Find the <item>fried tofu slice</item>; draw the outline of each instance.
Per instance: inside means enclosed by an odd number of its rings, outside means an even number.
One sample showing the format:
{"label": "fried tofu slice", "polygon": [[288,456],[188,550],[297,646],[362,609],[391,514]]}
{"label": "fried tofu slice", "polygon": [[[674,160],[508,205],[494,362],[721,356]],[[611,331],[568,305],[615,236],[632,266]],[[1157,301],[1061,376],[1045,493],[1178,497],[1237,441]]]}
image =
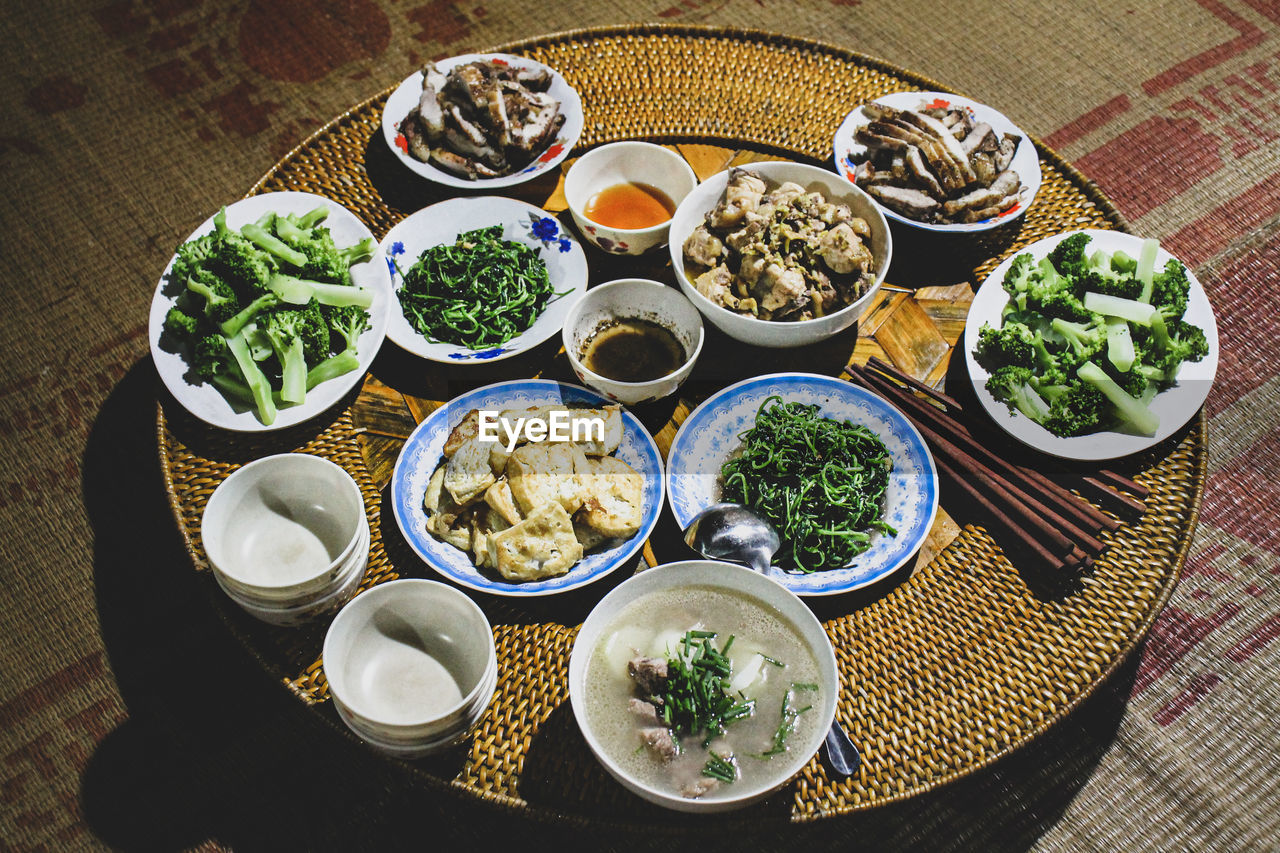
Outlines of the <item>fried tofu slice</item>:
{"label": "fried tofu slice", "polygon": [[481,567],[495,569],[494,560],[497,556],[491,546],[491,537],[495,534],[511,527],[499,512],[491,507],[486,507],[482,510],[477,510],[472,522],[471,534],[472,538],[471,545],[474,563]]}
{"label": "fried tofu slice", "polygon": [[464,441],[446,463],[443,485],[457,503],[466,507],[479,498],[497,480],[489,464],[489,445],[480,441],[476,436]]}
{"label": "fried tofu slice", "polygon": [[517,507],[512,492],[510,485],[507,480],[499,480],[487,489],[483,498],[490,508],[496,512],[504,519],[508,526],[517,524],[523,520],[523,515]]}
{"label": "fried tofu slice", "polygon": [[565,444],[537,443],[523,445],[515,450],[506,466],[507,481],[517,506],[525,517],[547,501],[557,501],[567,513],[573,513],[582,505],[583,497],[577,472],[577,461],[584,457],[580,448]]}
{"label": "fried tofu slice", "polygon": [[610,538],[627,538],[637,533],[643,520],[643,477],[622,460],[611,456],[589,457],[584,474],[580,475],[583,492],[586,497],[576,517],[580,524]]}
{"label": "fried tofu slice", "polygon": [[476,437],[479,429],[479,409],[472,409],[464,417],[452,430],[443,447],[443,455],[447,458],[452,457],[465,442]]}
{"label": "fried tofu slice", "polygon": [[[424,509],[429,517],[428,530],[433,532],[446,530],[452,527],[466,509],[458,504],[447,490],[443,488],[446,466],[442,463],[435,471],[430,479],[424,495]],[[443,537],[441,533],[436,533],[437,536]]]}
{"label": "fried tofu slice", "polygon": [[517,581],[533,580],[563,575],[582,558],[583,550],[574,533],[571,518],[559,501],[551,500],[533,509],[525,520],[516,525],[489,535],[490,558],[499,573],[508,580]]}
{"label": "fried tofu slice", "polygon": [[579,418],[599,418],[604,423],[603,438],[598,438],[592,431],[592,440],[576,442],[588,456],[607,456],[617,450],[623,440],[624,428],[620,405],[609,405],[599,409],[575,409],[572,416]]}

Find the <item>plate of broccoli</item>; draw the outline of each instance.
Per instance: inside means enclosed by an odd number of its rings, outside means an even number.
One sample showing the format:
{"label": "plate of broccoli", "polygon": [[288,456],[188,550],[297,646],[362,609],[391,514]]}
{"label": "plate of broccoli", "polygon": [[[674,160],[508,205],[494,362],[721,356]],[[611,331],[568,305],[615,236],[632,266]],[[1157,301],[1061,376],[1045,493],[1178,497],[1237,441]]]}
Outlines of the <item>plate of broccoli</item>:
{"label": "plate of broccoli", "polygon": [[194,416],[216,427],[243,432],[273,430],[298,424],[329,408],[362,379],[385,337],[390,286],[381,250],[366,226],[346,208],[322,196],[301,192],[277,192],[253,196],[220,209],[179,246],[159,282],[151,307],[149,327],[152,356],[160,377],[175,399]]}
{"label": "plate of broccoli", "polygon": [[1093,461],[1119,458],[1151,447],[1183,427],[1203,405],[1217,372],[1218,342],[1214,314],[1202,286],[1186,266],[1152,240],[1116,231],[1086,229],[1042,239],[1002,262],[982,283],[970,307],[964,337],[966,359],[977,396],[991,418],[1014,437],[1033,448],[1061,458]]}

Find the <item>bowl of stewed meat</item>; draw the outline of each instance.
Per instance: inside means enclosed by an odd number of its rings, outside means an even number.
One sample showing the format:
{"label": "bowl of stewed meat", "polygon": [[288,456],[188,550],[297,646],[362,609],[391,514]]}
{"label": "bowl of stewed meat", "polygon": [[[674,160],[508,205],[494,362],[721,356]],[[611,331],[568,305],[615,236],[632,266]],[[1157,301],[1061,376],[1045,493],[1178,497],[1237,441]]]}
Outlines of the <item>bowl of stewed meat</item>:
{"label": "bowl of stewed meat", "polygon": [[851,327],[879,289],[890,264],[892,240],[884,215],[864,192],[837,174],[815,166],[778,161],[731,168],[708,178],[681,201],[671,222],[669,245],[675,278],[684,292],[711,323],[734,339],[764,347],[795,347],[823,341]]}

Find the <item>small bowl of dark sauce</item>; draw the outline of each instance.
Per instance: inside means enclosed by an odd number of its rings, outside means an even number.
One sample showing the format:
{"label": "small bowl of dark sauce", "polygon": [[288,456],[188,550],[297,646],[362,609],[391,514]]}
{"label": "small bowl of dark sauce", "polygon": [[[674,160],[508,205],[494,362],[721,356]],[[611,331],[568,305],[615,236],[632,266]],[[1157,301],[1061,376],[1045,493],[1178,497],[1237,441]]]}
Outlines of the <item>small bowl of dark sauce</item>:
{"label": "small bowl of dark sauce", "polygon": [[704,332],[701,314],[678,289],[647,279],[619,279],[590,288],[568,315],[562,332],[565,349],[575,373],[583,383],[611,399],[627,405],[656,400],[674,393],[690,374],[703,346]]}

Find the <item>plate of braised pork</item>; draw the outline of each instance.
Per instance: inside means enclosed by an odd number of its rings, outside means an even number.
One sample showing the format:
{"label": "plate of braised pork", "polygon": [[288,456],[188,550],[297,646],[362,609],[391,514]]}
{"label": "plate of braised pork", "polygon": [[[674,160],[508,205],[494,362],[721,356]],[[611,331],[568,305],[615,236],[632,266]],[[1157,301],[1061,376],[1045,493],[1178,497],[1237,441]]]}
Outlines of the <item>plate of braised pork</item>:
{"label": "plate of braised pork", "polygon": [[493,53],[463,55],[427,64],[403,81],[388,99],[383,109],[382,130],[389,147],[410,170],[434,182],[461,188],[490,189],[522,183],[558,165],[575,145],[584,124],[579,94],[555,70],[528,58]]}
{"label": "plate of braised pork", "polygon": [[834,159],[837,171],[868,193],[889,218],[921,229],[944,232],[968,232],[992,229],[1017,219],[1032,204],[1041,183],[1038,155],[1029,137],[1004,115],[985,105],[960,96],[938,92],[902,92],[884,96],[851,111],[834,134]]}

